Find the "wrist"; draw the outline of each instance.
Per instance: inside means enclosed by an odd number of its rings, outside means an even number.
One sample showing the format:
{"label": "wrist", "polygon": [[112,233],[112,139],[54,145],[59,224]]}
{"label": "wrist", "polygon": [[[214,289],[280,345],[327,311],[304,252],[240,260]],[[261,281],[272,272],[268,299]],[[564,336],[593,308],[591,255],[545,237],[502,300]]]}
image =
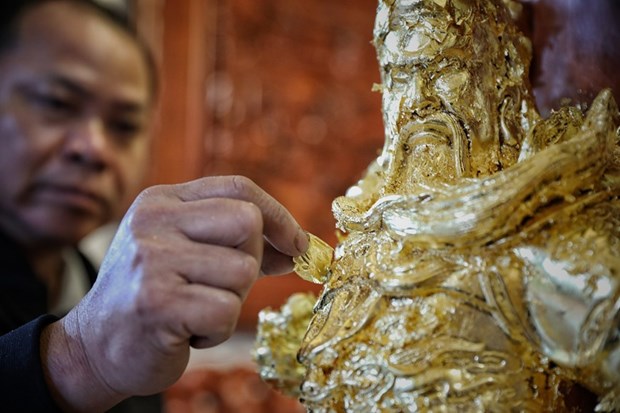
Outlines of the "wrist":
{"label": "wrist", "polygon": [[110,408],[127,397],[116,392],[108,386],[92,365],[88,358],[79,333],[79,327],[74,312],[70,312],[66,317],[47,326],[41,333],[41,360],[46,383],[54,400],[62,410],[72,412],[93,412],[104,411]]}

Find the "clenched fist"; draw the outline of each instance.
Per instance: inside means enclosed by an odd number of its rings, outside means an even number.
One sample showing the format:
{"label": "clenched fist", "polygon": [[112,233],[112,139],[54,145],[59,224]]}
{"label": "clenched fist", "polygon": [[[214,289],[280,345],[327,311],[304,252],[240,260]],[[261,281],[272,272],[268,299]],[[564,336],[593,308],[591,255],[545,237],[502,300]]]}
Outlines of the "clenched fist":
{"label": "clenched fist", "polygon": [[247,178],[234,176],[204,178],[184,184],[152,187],[140,194],[125,216],[105,258],[96,283],[81,303],[64,318],[48,326],[42,335],[42,357],[50,387],[59,403],[70,410],[83,411],[105,410],[130,395],[145,395],[163,390],[178,379],[187,365],[190,346],[201,348],[213,346],[227,339],[233,331],[244,299],[259,275],[289,272],[292,267],[291,257],[304,253],[308,246],[306,235],[286,209]]}

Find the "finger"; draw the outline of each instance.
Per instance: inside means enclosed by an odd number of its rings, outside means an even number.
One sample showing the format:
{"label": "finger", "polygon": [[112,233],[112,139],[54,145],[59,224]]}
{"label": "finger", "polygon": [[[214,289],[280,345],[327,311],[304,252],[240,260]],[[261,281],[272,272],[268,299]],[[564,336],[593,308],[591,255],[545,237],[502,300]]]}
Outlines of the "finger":
{"label": "finger", "polygon": [[225,290],[194,284],[188,284],[178,288],[177,294],[179,299],[171,300],[168,310],[168,322],[172,333],[186,340],[191,340],[191,344],[198,345],[202,348],[211,347],[221,343],[230,337],[235,329],[241,309],[242,302],[237,295]]}
{"label": "finger", "polygon": [[[258,277],[260,270],[260,264],[256,257],[237,249],[215,245],[208,245],[191,242],[183,239],[167,239],[150,247],[154,250],[149,253],[153,256],[165,256],[167,260],[162,264],[172,272],[177,274],[189,283],[199,284],[229,291],[237,295],[243,300],[247,297],[248,292]],[[170,245],[174,245],[174,250],[170,250]]]}
{"label": "finger", "polygon": [[210,198],[232,198],[253,203],[260,209],[263,219],[265,237],[277,250],[291,256],[297,256],[305,252],[308,246],[307,236],[289,212],[278,202],[249,179],[241,176],[224,176],[222,177],[208,177],[182,184],[169,187],[173,195],[186,202],[190,202]]}
{"label": "finger", "polygon": [[175,221],[178,229],[191,240],[203,243],[234,247],[251,255],[260,263],[262,259],[263,247],[263,224],[261,211],[254,204],[233,199],[214,198],[181,204],[178,209]]}
{"label": "finger", "polygon": [[261,271],[262,275],[279,275],[292,272],[294,265],[291,257],[278,251],[269,244],[265,242]]}

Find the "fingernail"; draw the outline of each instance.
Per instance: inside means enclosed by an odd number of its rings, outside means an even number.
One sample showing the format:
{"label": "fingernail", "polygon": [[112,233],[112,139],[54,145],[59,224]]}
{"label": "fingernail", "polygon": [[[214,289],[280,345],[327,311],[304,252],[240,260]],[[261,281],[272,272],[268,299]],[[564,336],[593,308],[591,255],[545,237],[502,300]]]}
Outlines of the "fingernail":
{"label": "fingernail", "polygon": [[309,238],[308,234],[304,231],[300,229],[295,238],[294,243],[295,246],[299,252],[304,253],[306,252],[309,246]]}

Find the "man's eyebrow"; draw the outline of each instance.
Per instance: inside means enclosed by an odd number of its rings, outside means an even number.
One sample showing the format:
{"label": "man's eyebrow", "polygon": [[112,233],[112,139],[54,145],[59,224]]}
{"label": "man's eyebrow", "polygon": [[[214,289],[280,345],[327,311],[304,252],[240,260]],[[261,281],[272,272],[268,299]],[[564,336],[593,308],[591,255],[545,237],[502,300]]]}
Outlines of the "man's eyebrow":
{"label": "man's eyebrow", "polygon": [[[57,74],[53,74],[48,77],[48,80],[52,85],[61,87],[83,98],[93,98],[94,94],[74,80],[65,76]],[[126,100],[117,100],[112,102],[113,110],[139,114],[146,111],[146,105],[139,102],[128,99]]]}
{"label": "man's eyebrow", "polygon": [[56,74],[52,74],[47,77],[47,81],[51,83],[54,86],[59,86],[71,92],[84,97],[90,97],[93,95],[86,88],[82,87],[79,83],[74,81],[68,77]]}
{"label": "man's eyebrow", "polygon": [[113,103],[114,110],[121,112],[134,114],[139,115],[146,112],[146,105],[134,102],[126,101],[117,101]]}

